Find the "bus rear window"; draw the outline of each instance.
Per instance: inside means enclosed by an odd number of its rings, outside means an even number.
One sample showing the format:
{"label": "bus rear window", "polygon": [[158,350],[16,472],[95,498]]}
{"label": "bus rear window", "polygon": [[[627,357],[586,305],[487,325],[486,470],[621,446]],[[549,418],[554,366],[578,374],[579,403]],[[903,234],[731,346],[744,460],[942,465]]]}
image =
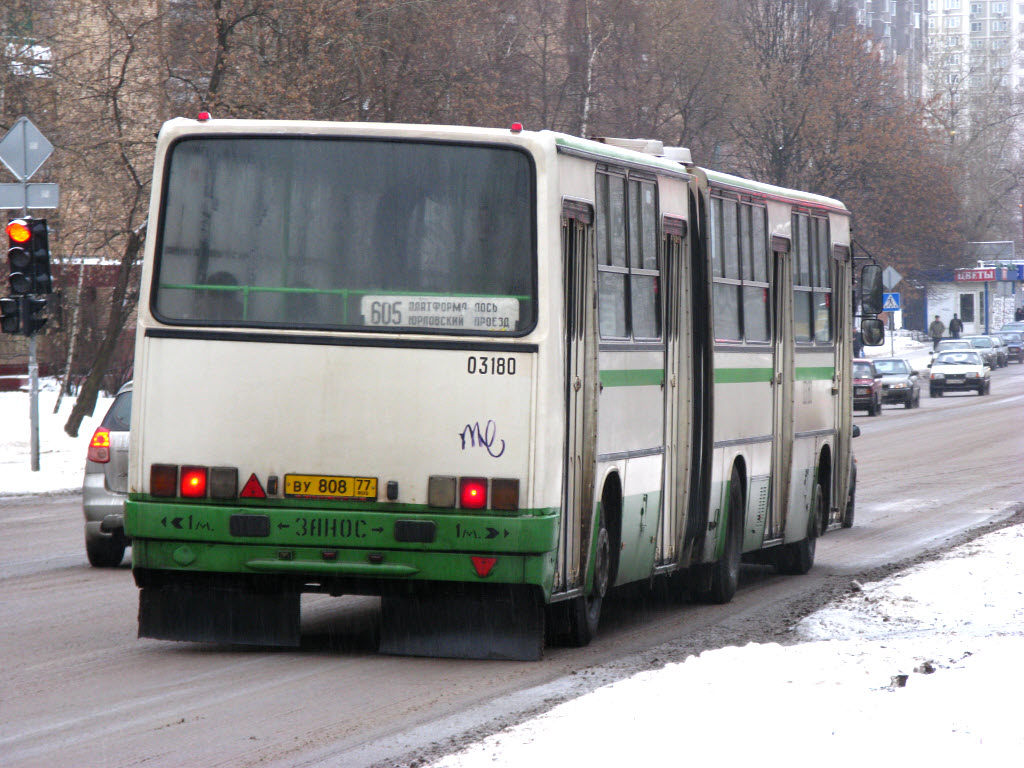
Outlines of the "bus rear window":
{"label": "bus rear window", "polygon": [[523,334],[533,327],[536,313],[534,168],[528,155],[514,148],[405,141],[379,141],[347,138],[241,137],[190,138],[177,142],[170,151],[165,178],[152,306],[157,319],[174,324],[507,335]]}

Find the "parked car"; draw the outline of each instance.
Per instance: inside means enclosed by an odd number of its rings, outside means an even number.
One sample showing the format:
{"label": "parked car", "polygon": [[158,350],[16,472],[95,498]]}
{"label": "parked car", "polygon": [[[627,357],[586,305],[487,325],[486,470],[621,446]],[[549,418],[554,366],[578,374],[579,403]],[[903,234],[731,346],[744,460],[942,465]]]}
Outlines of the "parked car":
{"label": "parked car", "polygon": [[1003,324],[999,330],[1002,331],[1014,331],[1024,333],[1024,321],[1012,321],[1012,322]]}
{"label": "parked car", "polygon": [[123,518],[127,489],[128,461],[132,391],[132,381],[120,388],[89,444],[83,483],[83,508],[85,520],[85,543],[88,560],[93,567],[115,567],[120,564],[130,540],[125,534]]}
{"label": "parked car", "polygon": [[854,359],[852,368],[854,389],[853,410],[866,410],[869,416],[876,416],[882,413],[882,378],[871,359]]}
{"label": "parked car", "polygon": [[945,392],[968,391],[977,391],[979,395],[987,395],[990,390],[990,367],[986,365],[979,350],[953,350],[939,353],[929,365],[929,393],[931,397],[941,397]]}
{"label": "parked car", "polygon": [[992,369],[999,367],[998,354],[994,345],[990,337],[986,335],[973,335],[962,337],[962,340],[968,341],[982,356],[986,364]]}
{"label": "parked car", "polygon": [[1008,360],[1013,360],[1018,363],[1024,362],[1024,333],[1013,331],[999,331],[995,335],[1002,339],[1006,347]]}
{"label": "parked car", "polygon": [[919,407],[920,403],[920,394],[919,373],[911,367],[908,361],[902,358],[894,357],[890,358],[877,358],[873,360],[876,371],[882,376],[882,403],[902,404],[907,409]]}

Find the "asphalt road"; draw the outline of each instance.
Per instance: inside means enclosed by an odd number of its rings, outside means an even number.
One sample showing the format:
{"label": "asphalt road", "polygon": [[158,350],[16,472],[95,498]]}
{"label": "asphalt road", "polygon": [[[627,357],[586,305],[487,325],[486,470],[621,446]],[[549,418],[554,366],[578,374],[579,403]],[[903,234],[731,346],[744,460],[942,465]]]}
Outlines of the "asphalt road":
{"label": "asphalt road", "polygon": [[85,558],[78,496],[0,498],[0,762],[4,766],[191,766],[405,765],[548,707],[556,701],[633,672],[721,645],[768,640],[785,642],[790,624],[855,578],[863,578],[947,545],[964,532],[1010,516],[1024,507],[1024,364],[993,372],[992,395],[923,396],[920,410],[887,405],[881,417],[856,416],[863,433],[854,443],[860,465],[855,527],[832,532],[819,542],[816,567],[805,577],[780,577],[768,568],[744,566],[742,589],[729,606],[700,606],[633,592],[617,595],[607,604],[598,639],[586,649],[549,649],[538,663],[490,662],[387,657],[376,654],[377,600],[370,598],[303,598],[303,645],[298,650],[264,650],[136,639],[137,592],[126,562],[117,570],[90,569]]}

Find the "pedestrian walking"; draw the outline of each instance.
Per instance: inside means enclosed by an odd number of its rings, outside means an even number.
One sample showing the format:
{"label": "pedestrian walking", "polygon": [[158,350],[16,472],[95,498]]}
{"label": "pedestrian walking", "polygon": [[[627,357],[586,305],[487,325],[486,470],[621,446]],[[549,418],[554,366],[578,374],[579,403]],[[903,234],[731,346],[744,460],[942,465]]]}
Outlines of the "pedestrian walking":
{"label": "pedestrian walking", "polygon": [[933,351],[937,348],[937,344],[942,338],[946,328],[944,323],[940,319],[939,315],[936,315],[935,318],[929,326],[928,332],[933,342]]}
{"label": "pedestrian walking", "polygon": [[958,317],[955,312],[949,325],[949,329],[952,339],[959,339],[960,335],[963,330],[963,322]]}
{"label": "pedestrian walking", "polygon": [[862,358],[864,346],[862,332],[858,329],[854,330],[853,343],[853,358]]}

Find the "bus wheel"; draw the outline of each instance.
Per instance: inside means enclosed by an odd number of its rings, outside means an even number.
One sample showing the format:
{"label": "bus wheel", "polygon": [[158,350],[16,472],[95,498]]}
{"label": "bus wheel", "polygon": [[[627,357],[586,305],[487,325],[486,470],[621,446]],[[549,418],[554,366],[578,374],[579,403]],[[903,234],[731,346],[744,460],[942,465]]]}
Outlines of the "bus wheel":
{"label": "bus wheel", "polygon": [[564,601],[547,606],[546,636],[547,642],[552,645],[566,645],[572,647],[583,647],[589,644],[596,635],[604,597],[610,583],[611,555],[610,539],[602,517],[595,554],[593,584],[589,593]]}
{"label": "bus wheel", "polygon": [[602,517],[595,554],[593,584],[590,594],[573,599],[569,606],[569,630],[567,638],[568,644],[574,647],[582,647],[588,645],[596,635],[604,597],[609,585],[611,556],[609,536]]}
{"label": "bus wheel", "polygon": [[846,509],[841,524],[843,528],[850,528],[854,525],[855,511],[856,477],[856,464],[854,464],[851,476]]}
{"label": "bus wheel", "polygon": [[778,571],[785,574],[800,575],[808,573],[813,566],[816,550],[816,540],[822,528],[821,523],[825,518],[827,511],[824,491],[819,480],[815,486],[813,503],[809,512],[808,528],[807,535],[803,540],[781,546],[775,565]]}
{"label": "bus wheel", "polygon": [[726,522],[728,526],[724,550],[722,558],[706,567],[710,569],[709,579],[705,583],[705,588],[698,591],[696,596],[700,601],[718,604],[729,603],[738,589],[740,566],[742,552],[743,504],[744,495],[740,474],[734,470],[730,482],[728,506]]}

